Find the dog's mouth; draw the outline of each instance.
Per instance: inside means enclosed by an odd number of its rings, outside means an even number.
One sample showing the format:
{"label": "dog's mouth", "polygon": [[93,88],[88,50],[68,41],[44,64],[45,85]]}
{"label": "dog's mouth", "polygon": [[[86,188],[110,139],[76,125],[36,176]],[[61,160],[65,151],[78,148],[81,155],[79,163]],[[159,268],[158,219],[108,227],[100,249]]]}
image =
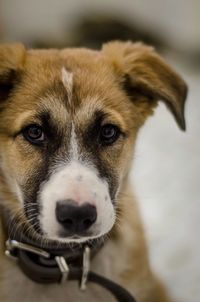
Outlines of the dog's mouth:
{"label": "dog's mouth", "polygon": [[97,248],[97,247],[102,245],[105,240],[107,236],[106,235],[94,236],[90,235],[86,236],[80,236],[76,234],[72,236],[56,239],[58,238],[50,238],[43,233],[39,223],[35,224],[30,223],[28,219],[21,221],[17,215],[12,215],[7,210],[6,212],[5,222],[9,239],[14,240],[34,246],[46,250],[52,250],[58,252],[64,250],[76,250],[83,249],[84,246],[88,246],[93,248]]}
{"label": "dog's mouth", "polygon": [[[33,241],[37,242],[40,246],[45,247],[51,247],[55,248],[56,247],[60,247],[64,248],[69,246],[73,248],[79,245],[96,245],[97,242],[101,242],[105,240],[105,238],[109,235],[106,233],[100,233],[93,231],[82,232],[81,234],[76,234],[71,235],[65,230],[61,228],[58,232],[58,236],[49,236],[49,234],[43,231],[39,221],[38,219],[35,219],[33,223],[29,221],[31,219],[27,218],[26,221],[23,221],[22,225],[21,222],[16,220],[16,229],[18,230],[15,235],[16,237],[16,234],[21,232],[24,236],[29,238]],[[18,238],[20,235],[19,233]]]}
{"label": "dog's mouth", "polygon": [[[23,209],[23,228],[21,228],[25,235],[34,239],[34,241],[40,241],[40,245],[49,245],[58,246],[85,244],[89,242],[93,242],[100,241],[107,236],[111,229],[114,224],[115,220],[114,219],[112,224],[109,219],[109,226],[106,225],[106,221],[100,211],[98,212],[95,207],[91,205],[86,203],[80,206],[74,206],[72,203],[70,204],[71,208],[67,209],[69,211],[65,211],[65,208],[60,210],[64,210],[56,216],[56,209],[50,213],[51,215],[44,216],[41,208],[40,209],[37,202],[31,204],[27,202],[28,206],[25,205]],[[21,221],[19,221],[17,225],[20,225]],[[46,224],[44,222],[44,218],[45,216],[45,220]]]}

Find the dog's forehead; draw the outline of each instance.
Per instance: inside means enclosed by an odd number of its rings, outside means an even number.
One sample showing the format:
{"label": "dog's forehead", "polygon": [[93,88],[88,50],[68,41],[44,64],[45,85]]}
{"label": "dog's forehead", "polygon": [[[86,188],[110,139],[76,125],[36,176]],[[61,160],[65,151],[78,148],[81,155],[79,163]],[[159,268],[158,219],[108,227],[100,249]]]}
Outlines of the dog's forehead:
{"label": "dog's forehead", "polygon": [[100,52],[84,50],[76,50],[75,50],[55,52],[56,51],[32,51],[28,53],[24,72],[22,78],[22,83],[21,90],[22,94],[33,96],[32,101],[33,105],[42,99],[43,96],[49,95],[54,97],[57,96],[59,102],[61,100],[65,103],[70,103],[73,92],[73,100],[76,98],[74,102],[77,106],[89,99],[89,95],[93,99],[94,96],[98,96],[104,98],[110,94],[114,95],[119,88],[117,87],[117,82],[111,66]]}
{"label": "dog's forehead", "polygon": [[[106,111],[111,113],[111,115],[116,116],[123,122],[123,115],[127,120],[130,115],[126,113],[131,111],[129,107],[130,103],[127,99],[123,90],[117,80],[112,68],[102,54],[96,51],[81,50],[69,51],[32,51],[28,54],[21,83],[12,102],[7,106],[7,110],[11,110],[15,114],[9,115],[9,119],[15,119],[16,128],[20,128],[24,121],[36,114],[42,112],[50,112],[51,117],[62,126],[70,121],[73,113],[77,116],[82,125],[92,117],[96,111]],[[130,123],[130,119],[126,124]]]}
{"label": "dog's forehead", "polygon": [[20,97],[16,99],[16,102],[23,103],[23,107],[27,105],[30,108],[35,106],[41,102],[41,99],[48,95],[57,99],[58,102],[62,102],[66,105],[70,95],[73,93],[73,98],[77,106],[81,103],[91,100],[98,96],[102,100],[106,98],[116,98],[120,91],[116,78],[111,66],[100,52],[84,50],[80,51],[71,50],[71,51],[38,51],[37,50],[28,52],[27,57],[21,79],[22,79],[20,87],[18,90]]}

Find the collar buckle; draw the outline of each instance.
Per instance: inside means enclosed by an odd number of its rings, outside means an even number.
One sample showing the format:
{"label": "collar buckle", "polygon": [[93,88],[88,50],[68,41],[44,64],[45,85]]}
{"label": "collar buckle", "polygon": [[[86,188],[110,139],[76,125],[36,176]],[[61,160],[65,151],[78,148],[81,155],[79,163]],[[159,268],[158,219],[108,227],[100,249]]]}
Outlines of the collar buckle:
{"label": "collar buckle", "polygon": [[[15,240],[8,239],[6,242],[6,248],[5,255],[12,259],[17,260],[18,258],[16,250],[21,250],[32,253],[45,258],[47,259],[51,257],[50,253],[49,253],[44,250],[25,243],[22,243]],[[88,280],[88,276],[90,269],[90,247],[86,246],[83,252],[83,260],[82,275],[80,283],[80,288],[82,291],[86,290],[86,285]],[[55,256],[55,260],[57,264],[61,274],[61,278],[60,283],[62,284],[66,282],[67,281],[70,270],[68,265],[64,256]]]}
{"label": "collar buckle", "polygon": [[90,269],[90,249],[87,245],[84,250],[83,257],[83,265],[82,276],[81,281],[80,288],[82,291],[86,290],[86,285],[88,280],[88,276]]}
{"label": "collar buckle", "polygon": [[12,252],[14,252],[14,250],[18,249],[22,250],[36,254],[45,258],[50,258],[50,254],[47,252],[41,249],[35,247],[28,244],[22,243],[15,240],[8,239],[6,242],[6,248],[5,255],[13,258],[15,259],[18,257],[13,256]]}
{"label": "collar buckle", "polygon": [[69,268],[67,263],[64,257],[62,256],[56,256],[55,259],[60,270],[62,276],[60,282],[62,284],[66,282],[68,278],[69,272]]}

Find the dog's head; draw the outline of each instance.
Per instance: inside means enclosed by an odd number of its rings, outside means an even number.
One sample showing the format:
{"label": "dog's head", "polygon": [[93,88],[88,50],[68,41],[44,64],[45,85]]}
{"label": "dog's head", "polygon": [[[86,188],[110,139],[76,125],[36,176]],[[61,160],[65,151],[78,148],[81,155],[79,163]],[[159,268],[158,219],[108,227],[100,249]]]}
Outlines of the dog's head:
{"label": "dog's head", "polygon": [[151,48],[139,43],[135,44],[131,43],[112,42],[104,45],[101,51],[82,49],[46,50],[27,50],[20,44],[0,46],[0,161],[1,195],[4,205],[21,217],[29,227],[46,238],[64,242],[81,242],[102,236],[110,231],[116,220],[117,201],[129,171],[134,143],[138,130],[153,110],[158,100],[163,100],[174,115],[180,127],[185,130],[183,111],[187,88],[184,82]]}

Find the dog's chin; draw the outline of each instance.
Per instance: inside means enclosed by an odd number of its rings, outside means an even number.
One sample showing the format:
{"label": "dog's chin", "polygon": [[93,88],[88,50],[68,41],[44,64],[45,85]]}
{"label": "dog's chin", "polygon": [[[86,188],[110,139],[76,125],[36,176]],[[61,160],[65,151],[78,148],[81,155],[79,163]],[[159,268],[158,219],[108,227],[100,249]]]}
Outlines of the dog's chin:
{"label": "dog's chin", "polygon": [[107,237],[105,233],[104,235],[94,236],[82,237],[76,236],[64,238],[56,237],[41,236],[41,239],[39,240],[41,248],[46,248],[55,250],[60,249],[69,249],[73,248],[75,250],[76,248],[80,248],[87,245],[90,247],[97,248],[97,247],[102,245],[105,241]]}
{"label": "dog's chin", "polygon": [[86,245],[87,243],[90,244],[104,241],[108,236],[111,231],[113,226],[110,228],[102,230],[92,229],[87,231],[80,234],[75,234],[71,235],[68,231],[61,228],[57,229],[59,230],[49,231],[41,229],[41,233],[44,240],[45,241],[50,243],[52,242],[56,243],[55,242],[59,245],[68,245],[74,244],[76,245],[81,244]]}
{"label": "dog's chin", "polygon": [[53,237],[43,236],[44,240],[46,240],[50,242],[57,242],[59,244],[78,244],[91,243],[93,241],[99,241],[103,240],[106,236],[106,234],[100,234],[98,235],[84,236],[80,236],[76,235],[69,237],[56,237],[58,236]]}
{"label": "dog's chin", "polygon": [[33,244],[38,246],[41,248],[46,248],[51,249],[77,247],[81,245],[97,246],[105,241],[105,237],[106,238],[108,233],[98,233],[94,234],[91,232],[87,234],[81,235],[83,236],[78,235],[68,236],[64,233],[63,232],[59,232],[56,234],[47,234],[49,233],[43,231],[41,227],[38,225],[34,225],[25,223],[21,228],[19,223],[19,225],[17,235],[18,233],[17,238],[14,236],[16,240],[20,240],[23,237],[26,243],[30,239]]}

